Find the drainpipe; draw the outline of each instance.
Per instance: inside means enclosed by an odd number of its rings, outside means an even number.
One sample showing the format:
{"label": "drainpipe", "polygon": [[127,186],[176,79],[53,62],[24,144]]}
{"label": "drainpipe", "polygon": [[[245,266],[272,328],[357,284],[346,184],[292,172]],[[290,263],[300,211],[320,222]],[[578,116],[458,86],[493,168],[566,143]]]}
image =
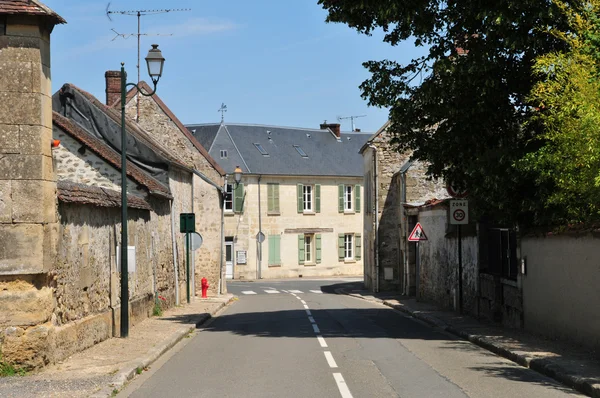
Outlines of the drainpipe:
{"label": "drainpipe", "polygon": [[[261,210],[261,188],[260,184],[262,176],[260,174],[258,177],[258,203],[259,233],[262,233]],[[258,267],[257,278],[258,279],[262,279],[262,241],[259,241]]]}
{"label": "drainpipe", "polygon": [[176,305],[180,305],[179,292],[179,285],[178,268],[178,264],[176,242],[175,229],[174,206],[174,200],[172,199],[170,200],[171,214],[171,223],[172,231],[171,235],[172,239],[172,248],[174,265],[175,287],[175,295]]}
{"label": "drainpipe", "polygon": [[379,204],[378,183],[377,160],[377,148],[371,144],[369,146],[373,151],[373,158],[374,180],[375,210],[374,217],[375,239],[375,266],[376,270],[375,287],[375,293],[379,292],[379,283],[380,275],[379,254]]}
{"label": "drainpipe", "polygon": [[226,174],[224,177],[224,182],[223,189],[222,193],[223,197],[221,209],[221,234],[220,263],[219,272],[218,295],[222,295],[222,287],[224,282],[223,273],[224,249],[225,242],[224,231],[224,219],[225,203],[227,187],[227,179],[228,175]]}

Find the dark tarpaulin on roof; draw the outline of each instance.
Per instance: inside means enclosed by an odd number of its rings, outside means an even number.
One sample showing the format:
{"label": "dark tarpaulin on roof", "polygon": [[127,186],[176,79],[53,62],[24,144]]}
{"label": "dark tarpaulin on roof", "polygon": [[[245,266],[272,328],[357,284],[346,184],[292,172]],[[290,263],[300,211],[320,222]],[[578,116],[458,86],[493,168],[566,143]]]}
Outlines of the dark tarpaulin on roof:
{"label": "dark tarpaulin on roof", "polygon": [[[101,109],[94,104],[85,96],[69,85],[65,85],[53,95],[53,110],[72,120],[87,131],[120,153],[121,149],[121,126]],[[168,185],[168,163],[160,157],[146,144],[127,131],[126,148],[127,158],[132,162],[158,180]]]}

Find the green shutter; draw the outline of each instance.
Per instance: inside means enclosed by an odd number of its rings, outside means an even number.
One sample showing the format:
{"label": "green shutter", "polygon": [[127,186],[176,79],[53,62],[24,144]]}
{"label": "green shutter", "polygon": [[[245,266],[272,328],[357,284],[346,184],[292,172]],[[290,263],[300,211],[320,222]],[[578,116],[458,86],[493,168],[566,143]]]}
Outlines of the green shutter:
{"label": "green shutter", "polygon": [[355,234],[355,260],[359,260],[361,259],[361,255],[362,243],[361,234]]}
{"label": "green shutter", "polygon": [[355,199],[355,205],[354,203],[355,211],[356,213],[360,213],[361,209],[361,186],[359,185],[355,185],[354,189]]}
{"label": "green shutter", "polygon": [[321,185],[317,184],[316,186],[315,184],[315,204],[316,202],[315,208],[316,213],[320,213],[321,209],[321,202],[320,198],[321,190]]}
{"label": "green shutter", "polygon": [[237,213],[242,213],[243,211],[244,197],[244,184],[242,183],[238,183],[240,184],[237,184],[234,190],[234,211]]}
{"label": "green shutter", "polygon": [[269,265],[281,265],[280,252],[280,243],[281,235],[269,235],[268,239],[269,243]]}
{"label": "green shutter", "polygon": [[345,257],[344,235],[345,234],[339,234],[338,237],[338,257],[340,261],[343,261]]}
{"label": "green shutter", "polygon": [[317,234],[315,235],[316,239],[316,264],[321,263],[321,234]]}
{"label": "green shutter", "polygon": [[269,183],[267,185],[267,192],[268,212],[274,212],[274,201],[273,184]]}
{"label": "green shutter", "polygon": [[274,185],[273,183],[273,198],[274,208],[274,212],[279,213],[280,213],[279,196],[279,183],[275,183]]}
{"label": "green shutter", "polygon": [[301,184],[297,184],[297,209],[298,213],[303,213],[303,185]]}
{"label": "green shutter", "polygon": [[300,265],[304,264],[305,260],[305,256],[304,239],[304,235],[299,233],[298,238],[298,262]]}
{"label": "green shutter", "polygon": [[339,185],[338,188],[338,212],[343,213],[344,211],[344,185]]}

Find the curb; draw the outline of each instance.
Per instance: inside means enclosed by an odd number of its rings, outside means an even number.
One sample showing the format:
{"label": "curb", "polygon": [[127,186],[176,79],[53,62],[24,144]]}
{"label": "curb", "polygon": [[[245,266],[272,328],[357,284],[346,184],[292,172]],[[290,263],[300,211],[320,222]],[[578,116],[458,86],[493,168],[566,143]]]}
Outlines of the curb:
{"label": "curb", "polygon": [[482,336],[474,334],[470,334],[463,330],[458,329],[433,316],[412,309],[406,306],[392,303],[388,301],[375,298],[367,298],[359,294],[349,293],[342,289],[336,289],[336,293],[343,294],[368,301],[379,303],[404,313],[416,319],[423,321],[429,325],[441,329],[512,361],[524,367],[534,370],[582,393],[594,398],[600,398],[600,384],[595,384],[583,377],[570,374],[560,366],[545,358],[533,358],[510,350],[497,343]]}
{"label": "curb", "polygon": [[228,301],[221,304],[208,314],[202,314],[195,322],[184,329],[178,331],[171,336],[166,340],[151,350],[145,355],[131,361],[120,370],[114,377],[110,385],[102,389],[89,397],[93,398],[104,398],[113,396],[113,391],[120,391],[128,381],[132,380],[137,374],[138,369],[148,367],[187,336],[191,332],[195,330],[214,316],[218,312],[236,300],[236,296],[232,296]]}

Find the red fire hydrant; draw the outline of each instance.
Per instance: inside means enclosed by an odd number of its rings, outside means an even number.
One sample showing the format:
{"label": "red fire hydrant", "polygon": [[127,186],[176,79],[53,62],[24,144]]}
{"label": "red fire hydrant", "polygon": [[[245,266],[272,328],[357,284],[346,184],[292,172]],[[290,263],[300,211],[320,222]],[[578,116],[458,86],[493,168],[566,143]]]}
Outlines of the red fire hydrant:
{"label": "red fire hydrant", "polygon": [[204,276],[201,280],[202,296],[202,298],[207,298],[207,292],[209,285],[207,280]]}

